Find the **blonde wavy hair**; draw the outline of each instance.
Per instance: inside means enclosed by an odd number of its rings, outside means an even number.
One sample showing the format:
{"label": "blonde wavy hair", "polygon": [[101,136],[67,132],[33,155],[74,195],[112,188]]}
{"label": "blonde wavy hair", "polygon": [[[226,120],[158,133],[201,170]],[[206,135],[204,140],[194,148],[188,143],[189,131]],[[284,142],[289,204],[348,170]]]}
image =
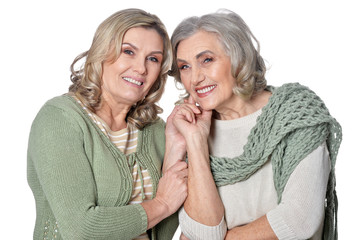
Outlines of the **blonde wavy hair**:
{"label": "blonde wavy hair", "polygon": [[[163,93],[167,77],[167,73],[171,66],[172,62],[172,53],[170,41],[165,26],[158,17],[139,9],[125,9],[115,13],[101,23],[95,33],[92,44],[89,50],[82,53],[76,57],[70,67],[72,84],[69,88],[69,92],[74,93],[83,103],[89,109],[94,112],[102,106],[102,92],[101,88],[103,69],[103,63],[106,61],[115,62],[121,53],[121,49],[123,38],[127,30],[136,27],[142,27],[156,30],[163,39],[163,57],[160,74],[144,99],[135,104],[130,110],[127,115],[126,121],[137,128],[142,129],[148,124],[154,122],[158,119],[158,114],[164,110],[155,104],[159,101]],[[85,57],[85,63],[77,70],[75,70],[75,65]]]}
{"label": "blonde wavy hair", "polygon": [[[173,63],[169,75],[174,77],[176,82],[182,84],[179,70],[177,66],[177,49],[180,42],[190,37],[200,31],[215,33],[218,37],[231,61],[231,71],[232,75],[236,80],[236,86],[232,91],[237,95],[245,99],[248,99],[265,89],[267,85],[265,77],[266,67],[263,59],[260,54],[260,46],[258,41],[254,36],[249,28],[239,15],[229,10],[222,9],[214,13],[204,15],[200,17],[191,17],[184,20],[177,26],[172,35],[171,40],[173,51]],[[181,95],[182,99],[189,97],[188,93]],[[254,46],[253,42],[257,43],[257,47]]]}

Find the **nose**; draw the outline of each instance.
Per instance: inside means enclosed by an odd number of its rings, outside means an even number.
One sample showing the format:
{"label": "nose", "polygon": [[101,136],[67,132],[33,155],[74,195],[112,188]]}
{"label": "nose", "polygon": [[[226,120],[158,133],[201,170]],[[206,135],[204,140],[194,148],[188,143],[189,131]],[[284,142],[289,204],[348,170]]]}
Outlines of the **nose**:
{"label": "nose", "polygon": [[134,60],[133,69],[136,72],[141,75],[142,75],[146,74],[147,70],[146,65],[146,60],[145,62],[144,58],[138,58]]}
{"label": "nose", "polygon": [[201,68],[197,67],[193,67],[193,72],[192,76],[191,81],[194,86],[196,86],[202,82],[204,79],[205,81],[205,75],[202,70]]}

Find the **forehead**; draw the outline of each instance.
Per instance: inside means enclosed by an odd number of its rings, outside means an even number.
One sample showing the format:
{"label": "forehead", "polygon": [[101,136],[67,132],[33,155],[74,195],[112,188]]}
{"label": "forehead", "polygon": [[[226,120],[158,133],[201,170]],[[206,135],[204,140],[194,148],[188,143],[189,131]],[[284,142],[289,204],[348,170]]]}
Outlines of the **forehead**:
{"label": "forehead", "polygon": [[204,31],[199,31],[194,34],[188,38],[183,40],[178,44],[177,53],[177,58],[185,59],[194,57],[199,53],[207,50],[211,51],[215,53],[224,53],[224,48],[217,34],[215,33],[208,32]]}
{"label": "forehead", "polygon": [[123,38],[123,43],[131,43],[137,47],[144,47],[157,48],[152,50],[162,50],[163,48],[163,40],[159,33],[154,29],[150,28],[139,27],[135,27],[130,29],[128,29]]}

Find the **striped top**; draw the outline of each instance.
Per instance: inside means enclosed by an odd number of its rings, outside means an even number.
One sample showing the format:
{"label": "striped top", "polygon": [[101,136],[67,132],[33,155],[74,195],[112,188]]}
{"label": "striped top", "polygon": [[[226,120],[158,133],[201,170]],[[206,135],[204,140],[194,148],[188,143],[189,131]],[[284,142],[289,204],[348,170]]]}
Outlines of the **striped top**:
{"label": "striped top", "polygon": [[[88,115],[119,150],[127,156],[132,153],[136,152],[137,147],[138,135],[138,129],[135,128],[128,125],[127,128],[122,129],[118,131],[112,131],[108,125],[97,115],[84,106],[84,105],[74,94],[73,96],[88,114]],[[135,161],[132,172],[133,176],[133,188],[132,195],[128,204],[139,204],[143,202],[148,201],[152,199],[152,181],[150,176],[147,170],[140,168]],[[147,232],[134,239],[149,239]],[[143,186],[141,185],[143,180]]]}

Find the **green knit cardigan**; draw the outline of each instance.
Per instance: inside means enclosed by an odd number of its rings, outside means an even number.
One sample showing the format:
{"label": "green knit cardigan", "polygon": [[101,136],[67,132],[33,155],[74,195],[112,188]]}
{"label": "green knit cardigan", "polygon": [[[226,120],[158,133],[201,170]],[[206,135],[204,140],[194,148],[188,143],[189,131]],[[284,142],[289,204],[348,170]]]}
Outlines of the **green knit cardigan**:
{"label": "green knit cardigan", "polygon": [[[50,239],[55,236],[59,239],[132,239],[147,231],[147,214],[140,204],[128,205],[133,188],[132,167],[136,161],[143,169],[147,169],[152,179],[154,197],[160,176],[165,147],[164,122],[160,119],[155,123],[147,126],[138,132],[138,143],[136,152],[129,155],[128,159],[110,141],[87,115],[85,111],[71,96],[63,95],[50,100],[41,108],[34,121],[31,128],[28,149],[28,167],[27,172],[28,182],[33,192],[36,204],[36,220],[34,234],[34,239]],[[174,214],[157,225],[152,232],[152,239],[171,239],[178,225],[178,217]]]}
{"label": "green knit cardigan", "polygon": [[217,186],[221,186],[238,182],[248,178],[265,164],[269,159],[272,164],[274,184],[278,197],[278,202],[280,203],[285,185],[293,171],[301,160],[303,159],[324,142],[326,141],[330,155],[331,167],[326,196],[327,206],[325,210],[325,219],[323,239],[337,239],[337,198],[335,188],[336,183],[335,176],[335,163],[342,137],[341,125],[330,115],[328,110],[322,100],[312,91],[306,87],[296,83],[289,83],[278,88],[270,87],[267,89],[273,93],[267,105],[262,110],[262,114],[257,118],[257,122],[254,128],[252,129],[242,155],[234,158],[221,158],[210,155],[212,172]]}

